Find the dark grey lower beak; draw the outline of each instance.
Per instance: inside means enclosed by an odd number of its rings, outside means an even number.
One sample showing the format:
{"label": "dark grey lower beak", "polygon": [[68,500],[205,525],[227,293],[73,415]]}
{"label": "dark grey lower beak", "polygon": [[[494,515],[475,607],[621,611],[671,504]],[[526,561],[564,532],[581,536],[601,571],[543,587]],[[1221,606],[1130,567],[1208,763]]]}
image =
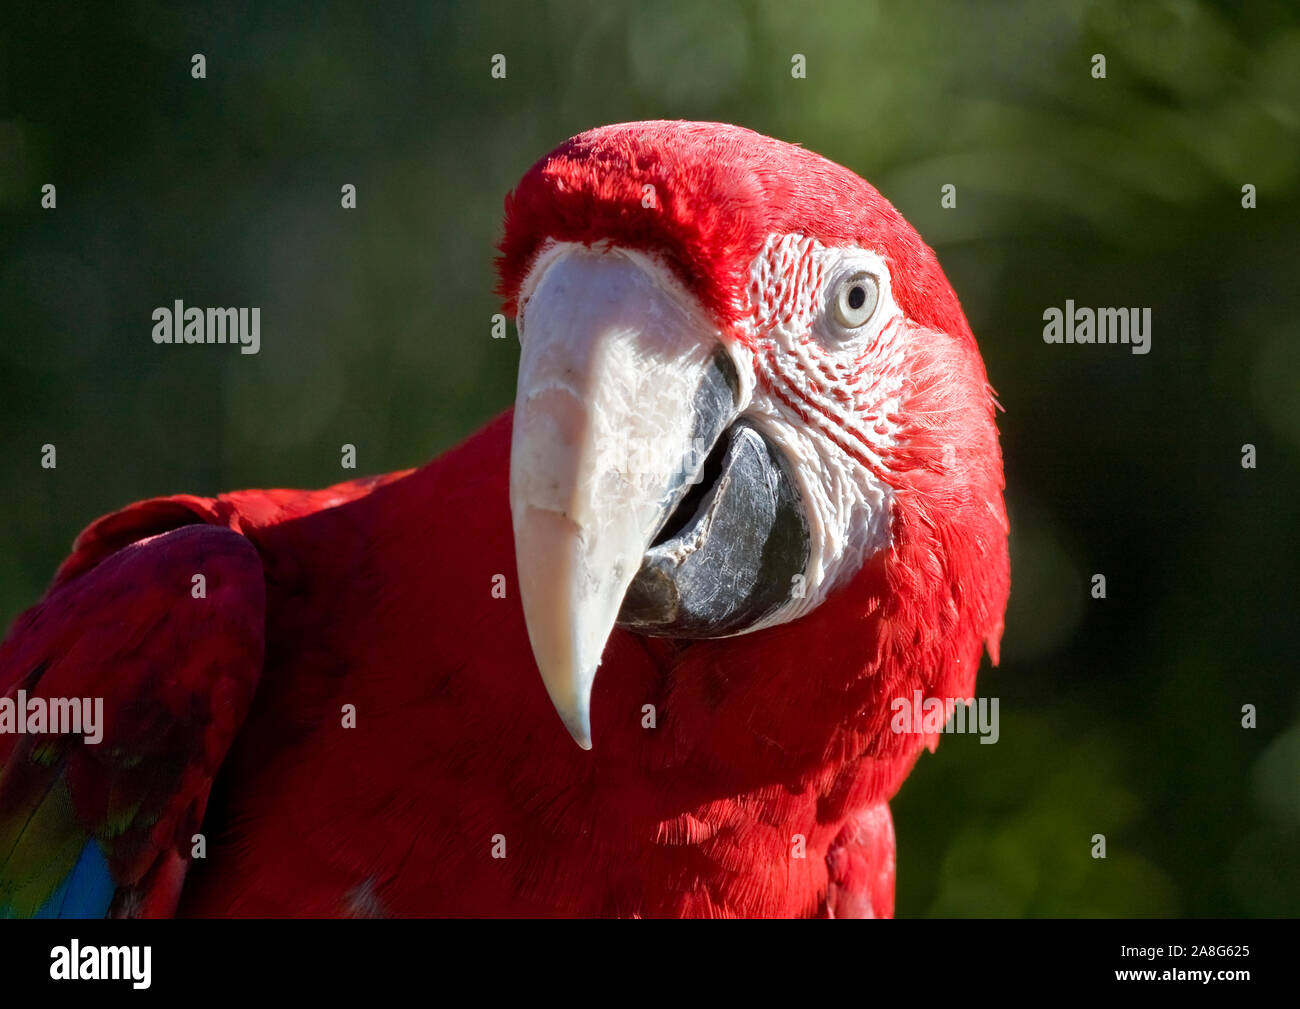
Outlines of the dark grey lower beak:
{"label": "dark grey lower beak", "polygon": [[757,624],[792,599],[797,576],[804,574],[810,551],[809,535],[798,495],[782,457],[752,425],[740,420],[722,432],[707,461],[702,478],[668,518],[624,597],[617,624],[641,633],[682,638],[712,638],[738,633]]}

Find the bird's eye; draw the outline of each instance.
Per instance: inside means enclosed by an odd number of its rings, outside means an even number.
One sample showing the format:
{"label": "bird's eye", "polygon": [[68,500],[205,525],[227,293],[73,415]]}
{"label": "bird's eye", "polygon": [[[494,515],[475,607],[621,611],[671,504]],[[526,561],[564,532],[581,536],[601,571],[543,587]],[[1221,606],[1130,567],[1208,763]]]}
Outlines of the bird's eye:
{"label": "bird's eye", "polygon": [[840,282],[835,293],[834,306],[836,318],[839,324],[848,329],[857,329],[867,322],[873,315],[879,299],[879,291],[877,279],[868,272],[856,272]]}

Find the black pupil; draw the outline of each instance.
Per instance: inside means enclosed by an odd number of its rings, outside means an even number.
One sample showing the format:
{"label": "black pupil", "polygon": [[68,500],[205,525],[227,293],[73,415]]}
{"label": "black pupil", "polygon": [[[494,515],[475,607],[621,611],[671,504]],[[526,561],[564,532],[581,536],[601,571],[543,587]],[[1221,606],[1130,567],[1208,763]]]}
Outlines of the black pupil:
{"label": "black pupil", "polygon": [[850,291],[848,295],[848,301],[849,307],[856,310],[860,308],[865,304],[866,298],[866,293],[864,288],[860,285],[855,285]]}

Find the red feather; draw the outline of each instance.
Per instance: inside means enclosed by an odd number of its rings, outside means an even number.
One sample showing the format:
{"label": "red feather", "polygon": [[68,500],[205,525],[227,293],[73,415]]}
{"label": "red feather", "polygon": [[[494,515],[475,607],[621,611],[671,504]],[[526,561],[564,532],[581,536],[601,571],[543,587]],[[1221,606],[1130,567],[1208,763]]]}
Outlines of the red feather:
{"label": "red feather", "polygon": [[[742,129],[714,124],[649,123],[603,128],[574,139],[533,167],[509,200],[499,268],[508,303],[544,240],[603,241],[659,252],[724,324],[739,320],[749,265],[768,234],[798,231],[830,244],[867,243],[888,258],[901,307],[936,338],[916,351],[902,409],[911,425],[888,461],[896,482],[890,545],[805,618],[740,637],[680,644],[615,631],[593,693],[594,752],[579,751],[555,716],[534,664],[517,597],[494,598],[494,575],[514,584],[515,563],[508,501],[509,415],[422,469],[314,492],[260,491],[148,501],[96,522],[81,538],[46,601],[18,622],[0,653],[0,689],[11,689],[47,661],[41,689],[103,692],[120,716],[116,739],[145,762],[99,762],[83,788],[72,756],[66,760],[79,830],[94,835],[117,802],[142,801],[157,827],[125,834],[112,862],[128,890],[156,871],[159,891],[174,899],[187,833],[207,806],[208,859],[192,866],[179,901],[181,913],[268,915],[890,915],[895,847],[887,804],[923,748],[938,738],[889,731],[891,697],[969,697],[984,646],[995,658],[1009,582],[1001,468],[990,395],[974,340],[934,255],[877,191],[840,166]],[[239,568],[198,618],[185,590],[195,559],[176,550],[213,546],[204,556]],[[646,185],[653,185],[662,213],[640,213]],[[0,788],[22,767],[10,742]],[[641,728],[645,704],[657,709],[657,728]]]}

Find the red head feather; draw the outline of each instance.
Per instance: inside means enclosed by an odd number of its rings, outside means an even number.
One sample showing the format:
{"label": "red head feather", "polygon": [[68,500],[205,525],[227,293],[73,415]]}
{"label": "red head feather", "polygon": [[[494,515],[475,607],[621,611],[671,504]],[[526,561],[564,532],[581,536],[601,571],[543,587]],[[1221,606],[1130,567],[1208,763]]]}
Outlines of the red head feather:
{"label": "red head feather", "polygon": [[[881,251],[902,283],[897,296],[906,314],[919,324],[955,334],[970,334],[958,303],[934,255],[911,226],[876,189],[849,170],[811,151],[730,124],[651,120],[596,128],[571,139],[533,165],[506,201],[505,231],[498,261],[500,291],[509,309],[537,251],[546,239],[590,243],[609,241],[624,247],[658,253],[723,325],[736,322],[746,310],[742,297],[751,264],[769,235],[799,232],[831,246],[855,244]],[[652,192],[658,210],[647,214],[645,202]]]}

